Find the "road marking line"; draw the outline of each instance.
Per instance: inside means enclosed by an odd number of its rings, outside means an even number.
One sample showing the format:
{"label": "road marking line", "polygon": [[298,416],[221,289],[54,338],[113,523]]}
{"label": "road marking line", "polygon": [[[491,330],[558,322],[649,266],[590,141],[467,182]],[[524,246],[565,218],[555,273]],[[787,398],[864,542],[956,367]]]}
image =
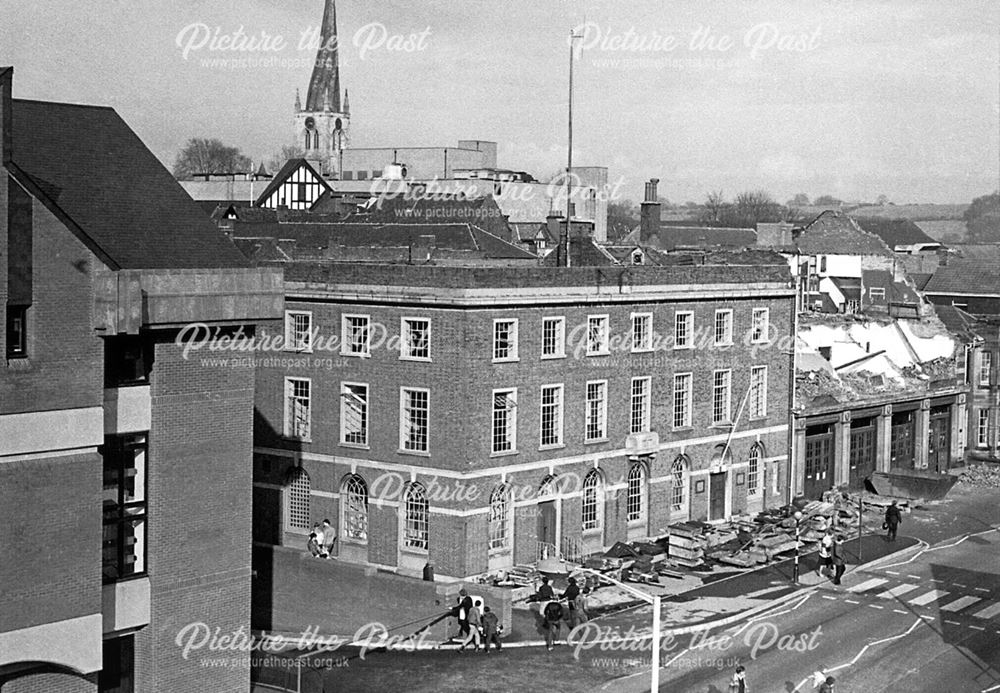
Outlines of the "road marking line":
{"label": "road marking line", "polygon": [[958,611],[983,600],[979,597],[967,596],[963,596],[957,600],[941,607],[941,611]]}
{"label": "road marking line", "polygon": [[876,595],[881,598],[896,598],[907,592],[911,591],[918,588],[918,585],[912,584],[903,584]]}
{"label": "road marking line", "polygon": [[942,590],[932,590],[908,602],[913,605],[924,606],[941,598],[948,595],[949,592]]}
{"label": "road marking line", "polygon": [[951,625],[960,625],[960,623],[956,621],[949,620],[945,620],[944,622]]}
{"label": "road marking line", "polygon": [[848,592],[860,593],[888,583],[888,580],[884,578],[873,578],[847,589]]}
{"label": "road marking line", "polygon": [[743,596],[749,598],[754,598],[766,594],[773,592],[782,590],[787,589],[788,585],[780,585],[778,586],[766,588],[742,595]]}
{"label": "road marking line", "polygon": [[829,600],[836,600],[839,598],[832,596],[822,595],[822,598]]}
{"label": "road marking line", "polygon": [[880,609],[880,610],[884,608],[883,606],[873,604],[869,604],[869,607],[872,608],[876,609]]}
{"label": "road marking line", "polygon": [[895,609],[893,611],[894,613],[903,614],[907,614],[907,612],[903,610]]}
{"label": "road marking line", "polygon": [[897,571],[888,571],[887,569],[886,573],[892,575],[898,575],[901,574]]}
{"label": "road marking line", "polygon": [[913,575],[907,575],[908,578],[916,580],[920,580],[921,579],[919,576]]}
{"label": "road marking line", "polygon": [[959,583],[953,583],[952,582],[953,586],[961,588],[967,588],[967,585],[966,585]]}
{"label": "road marking line", "polygon": [[972,615],[977,618],[988,619],[1000,614],[1000,602],[998,602]]}
{"label": "road marking line", "polygon": [[847,603],[856,605],[859,604],[860,604],[860,602],[847,599],[843,600]]}
{"label": "road marking line", "polygon": [[976,591],[987,592],[987,593],[991,591],[991,590],[987,588],[975,587],[976,588],[972,588]]}
{"label": "road marking line", "polygon": [[969,625],[970,628],[973,629],[981,631],[983,631],[986,629],[983,627],[973,625]]}

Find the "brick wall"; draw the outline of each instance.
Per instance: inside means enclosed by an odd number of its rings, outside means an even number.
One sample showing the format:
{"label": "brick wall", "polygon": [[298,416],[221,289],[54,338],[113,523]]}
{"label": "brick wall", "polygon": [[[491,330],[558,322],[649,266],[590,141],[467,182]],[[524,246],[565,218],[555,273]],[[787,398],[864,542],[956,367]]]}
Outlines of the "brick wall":
{"label": "brick wall", "polygon": [[[100,406],[103,400],[103,347],[91,329],[92,275],[100,269],[99,261],[43,206],[36,200],[33,204],[33,301],[28,313],[28,358],[15,360],[6,365],[0,381],[0,414]],[[0,236],[6,246],[6,190],[0,209]],[[6,293],[6,254],[1,260],[0,292]],[[7,174],[3,172],[0,188],[7,188]]]}
{"label": "brick wall", "polygon": [[94,453],[48,459],[0,464],[0,524],[3,534],[0,555],[0,630],[11,630],[99,613],[101,609],[101,457]]}
{"label": "brick wall", "polygon": [[137,641],[138,688],[145,690],[185,690],[246,691],[249,666],[205,668],[195,658],[185,661],[174,641],[181,627],[199,621],[226,634],[250,627],[251,443],[254,370],[246,363],[233,368],[202,364],[197,356],[184,361],[181,348],[168,339],[158,338],[151,381],[152,409],[148,487],[149,539],[148,567],[152,589],[151,624]]}

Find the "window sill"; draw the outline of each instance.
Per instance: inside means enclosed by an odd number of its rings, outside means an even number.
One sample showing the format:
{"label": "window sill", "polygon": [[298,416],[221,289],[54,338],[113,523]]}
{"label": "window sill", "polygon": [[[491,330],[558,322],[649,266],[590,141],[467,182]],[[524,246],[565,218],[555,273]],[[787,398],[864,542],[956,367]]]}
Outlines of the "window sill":
{"label": "window sill", "polygon": [[340,355],[344,357],[367,358],[371,358],[371,352],[347,352],[341,351]]}
{"label": "window sill", "polygon": [[651,347],[633,348],[631,349],[631,353],[653,353],[655,350]]}
{"label": "window sill", "polygon": [[721,342],[717,341],[713,343],[713,347],[733,347],[735,343],[731,340]]}
{"label": "window sill", "polygon": [[33,370],[33,365],[29,356],[26,355],[22,356],[13,356],[7,355],[7,367],[9,370],[22,371],[28,371]]}
{"label": "window sill", "polygon": [[583,537],[595,537],[600,536],[603,532],[603,527],[600,526],[596,527],[582,530]]}
{"label": "window sill", "polygon": [[589,357],[610,356],[610,350],[601,350],[599,351],[587,351],[585,356]]}
{"label": "window sill", "polygon": [[354,443],[342,441],[338,444],[342,447],[365,450],[370,450],[371,448],[369,444]]}
{"label": "window sill", "polygon": [[648,518],[640,517],[641,518],[631,520],[627,520],[627,526],[630,528],[636,528],[645,526],[648,522]]}
{"label": "window sill", "polygon": [[520,361],[520,359],[516,357],[512,358],[493,358],[491,363],[515,363]]}
{"label": "window sill", "polygon": [[676,426],[672,427],[672,431],[676,433],[683,433],[692,432],[694,429],[692,425],[684,425],[682,426]]}
{"label": "window sill", "polygon": [[286,348],[282,350],[286,353],[303,354],[312,354],[314,350],[310,347],[308,348],[297,349],[293,348]]}
{"label": "window sill", "polygon": [[282,434],[281,439],[287,442],[302,443],[312,443],[311,437],[303,438]]}
{"label": "window sill", "polygon": [[417,362],[432,363],[432,359],[429,357],[423,357],[407,356],[401,355],[398,360],[402,361]]}
{"label": "window sill", "polygon": [[398,454],[422,457],[431,457],[431,452],[427,451],[406,450],[401,448],[396,450]]}
{"label": "window sill", "polygon": [[142,579],[148,578],[149,576],[148,572],[144,571],[116,578],[102,578],[102,585],[110,585]]}
{"label": "window sill", "polygon": [[564,449],[567,445],[564,443],[554,443],[552,444],[540,445],[538,449],[540,452],[560,449]]}
{"label": "window sill", "polygon": [[694,350],[694,345],[676,345],[676,343],[673,347],[673,350]]}
{"label": "window sill", "polygon": [[584,441],[584,445],[607,443],[610,439],[606,436],[600,438],[588,439]]}
{"label": "window sill", "polygon": [[767,345],[771,344],[771,340],[751,340],[749,344],[758,346],[762,345]]}
{"label": "window sill", "polygon": [[488,549],[488,555],[491,557],[501,556],[505,555],[509,555],[513,552],[509,546],[508,547],[496,548],[492,548]]}
{"label": "window sill", "polygon": [[495,452],[490,453],[490,458],[495,458],[513,456],[519,454],[519,452],[516,448],[511,450]]}
{"label": "window sill", "polygon": [[565,353],[558,354],[552,354],[546,355],[544,354],[540,356],[540,360],[553,360],[564,359],[567,357]]}

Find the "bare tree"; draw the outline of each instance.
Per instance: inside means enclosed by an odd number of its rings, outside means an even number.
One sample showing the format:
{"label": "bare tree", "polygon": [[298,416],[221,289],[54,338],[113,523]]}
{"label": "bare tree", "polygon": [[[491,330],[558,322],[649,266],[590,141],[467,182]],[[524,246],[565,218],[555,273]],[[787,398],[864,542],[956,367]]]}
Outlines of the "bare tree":
{"label": "bare tree", "polygon": [[722,190],[708,192],[704,205],[703,221],[713,225],[717,225],[721,224],[722,220],[727,204]]}
{"label": "bare tree", "polygon": [[214,173],[249,173],[252,161],[237,148],[227,146],[218,139],[191,138],[177,155],[173,172],[175,177],[179,179],[188,179],[195,174]]}
{"label": "bare tree", "polygon": [[269,173],[274,174],[290,159],[295,159],[304,158],[305,154],[303,150],[299,147],[294,145],[284,145],[279,152],[277,152],[268,160],[267,164]]}

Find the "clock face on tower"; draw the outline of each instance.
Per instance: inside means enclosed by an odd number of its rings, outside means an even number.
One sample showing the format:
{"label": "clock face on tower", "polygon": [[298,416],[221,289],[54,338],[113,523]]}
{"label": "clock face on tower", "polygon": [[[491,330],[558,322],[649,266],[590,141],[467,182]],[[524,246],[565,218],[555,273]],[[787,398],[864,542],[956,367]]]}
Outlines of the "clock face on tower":
{"label": "clock face on tower", "polygon": [[315,122],[314,118],[310,116],[305,119],[305,127],[310,130],[314,128],[315,126]]}

